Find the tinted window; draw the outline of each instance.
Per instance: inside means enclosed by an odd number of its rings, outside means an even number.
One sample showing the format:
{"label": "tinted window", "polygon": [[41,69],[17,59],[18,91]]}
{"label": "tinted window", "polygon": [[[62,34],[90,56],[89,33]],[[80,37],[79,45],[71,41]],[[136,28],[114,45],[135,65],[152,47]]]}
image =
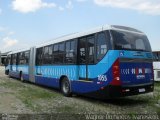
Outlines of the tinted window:
{"label": "tinted window", "polygon": [[25,64],[29,64],[29,53],[31,52],[27,51],[25,53],[25,61],[26,59]]}
{"label": "tinted window", "polygon": [[17,58],[17,54],[12,54],[12,64],[15,65],[16,65],[18,61],[16,60]]}
{"label": "tinted window", "polygon": [[59,63],[64,63],[64,52],[65,54],[64,49],[64,43],[60,43],[59,46],[58,55]]}
{"label": "tinted window", "polygon": [[44,57],[47,56],[47,58],[49,54],[49,50],[47,45],[45,48],[44,46]]}
{"label": "tinted window", "polygon": [[54,53],[58,53],[58,44],[57,44],[55,45],[54,46]]}
{"label": "tinted window", "polygon": [[53,45],[48,46],[44,47],[44,53],[43,64],[52,64],[53,62]]}
{"label": "tinted window", "polygon": [[52,56],[53,49],[53,45],[51,45],[48,47],[49,51],[49,56]]}
{"label": "tinted window", "polygon": [[106,53],[108,49],[107,46],[107,40],[105,34],[106,33],[101,32],[103,33],[99,33],[97,37],[97,43],[96,41],[97,45],[96,43],[97,53],[97,57],[96,57],[98,62],[99,60],[103,59],[102,58]]}
{"label": "tinted window", "polygon": [[53,45],[50,45],[48,48],[48,64],[52,64],[53,62]]}
{"label": "tinted window", "polygon": [[49,47],[47,46],[43,48],[43,64],[49,64],[49,62],[50,62],[48,58],[49,58]]}
{"label": "tinted window", "polygon": [[66,43],[66,48],[65,52],[66,50],[65,58],[65,62],[66,64],[70,64],[75,63],[75,41],[69,41],[67,42]]}
{"label": "tinted window", "polygon": [[88,49],[88,52],[89,56],[87,57],[89,57],[88,62],[89,64],[93,64],[94,62],[95,49],[94,45],[95,47],[94,36],[92,36],[87,38],[88,46],[87,45]]}
{"label": "tinted window", "polygon": [[55,46],[54,44],[53,54],[53,58],[54,60],[53,59],[54,63],[58,63],[59,63],[58,48],[58,44],[56,44]]}
{"label": "tinted window", "polygon": [[80,38],[79,41],[79,50],[78,48],[79,52],[78,56],[79,54],[78,59],[80,64],[91,64],[95,63],[94,60],[95,56],[94,58],[95,54],[95,41],[94,36],[86,36],[88,37]]}
{"label": "tinted window", "polygon": [[64,47],[64,43],[60,43],[55,45],[54,44],[53,53],[54,64],[58,63],[59,64],[64,63],[64,53],[65,55]]}
{"label": "tinted window", "polygon": [[64,43],[60,43],[59,46],[59,53],[64,53]]}
{"label": "tinted window", "polygon": [[7,62],[4,64],[9,65],[11,64],[11,55],[8,55],[6,61]]}
{"label": "tinted window", "polygon": [[25,52],[18,53],[18,64],[20,65],[29,64],[29,51],[25,51]]}
{"label": "tinted window", "polygon": [[80,39],[79,40],[79,63],[81,64],[85,64],[86,62],[86,38],[82,38]]}
{"label": "tinted window", "polygon": [[19,53],[18,57],[19,55],[19,60],[18,64],[22,65],[23,64],[25,63],[25,54],[26,53],[23,52]]}
{"label": "tinted window", "polygon": [[36,61],[36,65],[42,65],[43,53],[43,48],[37,48]]}
{"label": "tinted window", "polygon": [[123,31],[117,31],[113,30],[111,31],[114,41],[114,48],[120,50],[130,50],[145,51],[151,51],[150,43],[149,43],[148,39],[145,35],[136,33],[125,32]]}

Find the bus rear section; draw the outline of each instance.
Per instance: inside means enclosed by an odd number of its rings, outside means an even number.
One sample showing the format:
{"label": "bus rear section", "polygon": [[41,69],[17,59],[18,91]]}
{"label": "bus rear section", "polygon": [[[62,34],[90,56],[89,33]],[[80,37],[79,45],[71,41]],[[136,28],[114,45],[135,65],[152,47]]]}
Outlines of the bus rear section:
{"label": "bus rear section", "polygon": [[109,93],[110,97],[127,96],[131,95],[135,95],[145,93],[152,92],[154,88],[154,84],[153,67],[151,47],[147,38],[143,33],[121,30],[111,30],[111,32],[113,39],[114,50],[110,56],[112,56],[116,59],[112,66],[112,81],[110,82],[109,89]]}
{"label": "bus rear section", "polygon": [[127,58],[118,58],[113,65],[112,68],[113,79],[110,83],[110,88],[109,92],[111,97],[125,96],[132,95],[140,94],[150,92],[154,91],[153,90],[153,78],[152,63],[150,60],[144,61],[146,60],[142,61],[139,59],[130,59],[130,60]]}

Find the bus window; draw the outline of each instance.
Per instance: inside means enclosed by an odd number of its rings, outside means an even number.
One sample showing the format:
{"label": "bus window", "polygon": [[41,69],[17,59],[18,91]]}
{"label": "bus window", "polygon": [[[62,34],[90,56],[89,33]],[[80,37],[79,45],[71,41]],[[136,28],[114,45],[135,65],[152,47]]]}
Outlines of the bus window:
{"label": "bus window", "polygon": [[59,63],[63,63],[64,61],[64,52],[65,54],[64,49],[64,43],[59,43],[59,47],[58,52]]}
{"label": "bus window", "polygon": [[94,35],[92,35],[87,37],[81,38],[79,40],[79,56],[78,57],[80,65],[81,64],[94,64],[94,60],[95,56],[94,58],[95,52],[95,42]]}
{"label": "bus window", "polygon": [[95,49],[94,45],[95,47],[94,36],[92,36],[87,38],[88,44],[88,52],[89,56],[87,57],[89,57],[88,62],[90,64],[94,64],[94,59]]}
{"label": "bus window", "polygon": [[57,63],[59,63],[58,52],[58,44],[55,44],[54,47],[53,52],[54,64]]}
{"label": "bus window", "polygon": [[43,57],[42,59],[43,48],[37,48],[36,61],[36,65],[42,65],[42,61]]}
{"label": "bus window", "polygon": [[49,59],[48,61],[49,53],[49,47],[47,45],[45,48],[44,46],[43,53],[43,64],[49,64]]}
{"label": "bus window", "polygon": [[102,58],[106,53],[108,48],[107,47],[107,41],[104,33],[102,32],[103,33],[99,33],[97,37],[97,43],[96,41],[97,45],[96,43],[97,53],[97,61],[101,60]]}
{"label": "bus window", "polygon": [[136,49],[140,49],[145,50],[145,45],[143,39],[137,39],[136,41],[135,39]]}
{"label": "bus window", "polygon": [[25,64],[29,64],[29,51],[26,51],[25,54]]}
{"label": "bus window", "polygon": [[[111,30],[111,32],[113,37],[114,45],[114,49],[119,50],[131,50],[142,51],[146,51],[150,52],[151,50],[151,49],[148,39],[146,35],[134,33],[122,31],[115,30]],[[129,46],[131,47],[128,47]]]}
{"label": "bus window", "polygon": [[29,51],[24,51],[26,52],[22,52],[18,53],[18,65],[22,65],[29,64]]}
{"label": "bus window", "polygon": [[5,62],[5,66],[12,64],[11,63],[11,55],[8,55]]}
{"label": "bus window", "polygon": [[53,62],[53,58],[52,60],[53,56],[53,45],[50,45],[48,48],[48,64],[52,64]]}
{"label": "bus window", "polygon": [[71,40],[73,41],[67,41],[66,44],[66,48],[65,46],[66,50],[64,51],[66,51],[65,58],[65,62],[66,64],[70,64],[75,63],[75,41]]}
{"label": "bus window", "polygon": [[17,62],[21,65],[25,64],[24,63],[24,55],[25,57],[24,52],[20,52],[22,53],[19,53],[19,62]]}
{"label": "bus window", "polygon": [[59,64],[63,64],[64,62],[64,52],[65,54],[64,47],[64,41],[63,43],[55,44],[54,47],[53,52],[54,64],[59,63]]}
{"label": "bus window", "polygon": [[79,40],[79,63],[81,64],[85,64],[86,62],[86,38],[82,38],[80,39]]}
{"label": "bus window", "polygon": [[12,64],[15,65],[17,64],[17,54],[13,54],[12,57]]}

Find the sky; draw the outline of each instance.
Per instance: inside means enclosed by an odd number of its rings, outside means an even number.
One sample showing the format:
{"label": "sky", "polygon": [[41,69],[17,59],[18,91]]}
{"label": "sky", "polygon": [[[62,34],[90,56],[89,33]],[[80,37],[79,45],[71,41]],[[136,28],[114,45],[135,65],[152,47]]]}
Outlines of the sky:
{"label": "sky", "polygon": [[132,27],[140,30],[144,32],[147,36],[151,44],[152,50],[160,50],[160,0],[0,0],[0,52],[6,52],[12,50],[16,50],[33,46],[40,44],[61,36],[77,32],[85,31],[85,30],[108,24],[111,25],[120,25]]}

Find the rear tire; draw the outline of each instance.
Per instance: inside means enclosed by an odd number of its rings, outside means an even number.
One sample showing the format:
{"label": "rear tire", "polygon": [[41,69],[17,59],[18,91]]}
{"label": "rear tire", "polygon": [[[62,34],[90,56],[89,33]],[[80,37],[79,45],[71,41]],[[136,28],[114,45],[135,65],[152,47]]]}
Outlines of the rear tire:
{"label": "rear tire", "polygon": [[61,86],[61,92],[62,92],[64,96],[69,97],[73,96],[72,95],[69,81],[67,77],[65,77],[62,79]]}
{"label": "rear tire", "polygon": [[9,75],[9,70],[6,70],[5,73],[7,75]]}
{"label": "rear tire", "polygon": [[24,82],[23,75],[21,71],[20,76],[20,81],[23,82]]}

